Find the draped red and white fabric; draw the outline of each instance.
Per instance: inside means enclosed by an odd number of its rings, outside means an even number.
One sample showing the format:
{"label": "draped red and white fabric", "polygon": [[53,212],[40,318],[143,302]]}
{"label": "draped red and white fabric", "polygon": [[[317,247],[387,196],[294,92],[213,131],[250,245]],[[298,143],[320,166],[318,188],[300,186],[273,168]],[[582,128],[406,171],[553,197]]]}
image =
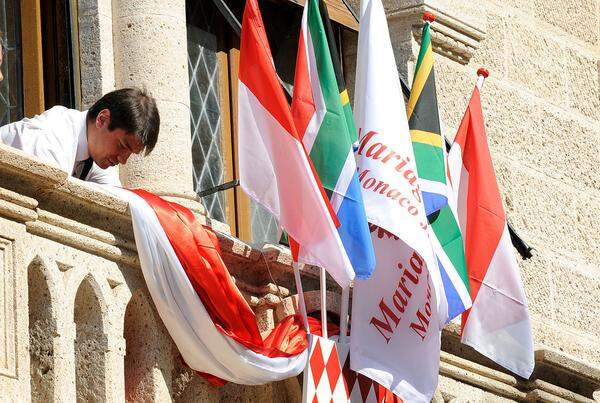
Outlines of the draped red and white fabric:
{"label": "draped red and white fabric", "polygon": [[301,318],[296,315],[287,317],[263,340],[258,329],[255,315],[235,285],[221,257],[217,237],[210,229],[201,225],[190,210],[180,205],[170,202],[143,190],[126,190],[118,188],[109,188],[110,192],[127,201],[130,207],[135,238],[142,270],[149,291],[162,320],[188,366],[204,374],[209,381],[218,384],[227,381],[249,385],[263,384],[296,376],[305,368],[307,360],[307,339]]}

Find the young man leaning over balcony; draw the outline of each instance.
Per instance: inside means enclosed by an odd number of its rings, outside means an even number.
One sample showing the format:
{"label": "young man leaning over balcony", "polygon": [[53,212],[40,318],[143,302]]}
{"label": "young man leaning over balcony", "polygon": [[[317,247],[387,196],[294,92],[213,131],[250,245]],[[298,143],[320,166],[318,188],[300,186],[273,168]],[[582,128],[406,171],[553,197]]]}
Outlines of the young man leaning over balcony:
{"label": "young man leaning over balcony", "polygon": [[121,186],[116,165],[126,163],[131,154],[150,153],[156,144],[159,132],[160,118],[155,100],[144,91],[136,88],[125,88],[105,94],[87,111],[81,111],[55,106],[39,115],[0,127],[0,142],[19,149],[63,170],[80,179],[97,183]]}

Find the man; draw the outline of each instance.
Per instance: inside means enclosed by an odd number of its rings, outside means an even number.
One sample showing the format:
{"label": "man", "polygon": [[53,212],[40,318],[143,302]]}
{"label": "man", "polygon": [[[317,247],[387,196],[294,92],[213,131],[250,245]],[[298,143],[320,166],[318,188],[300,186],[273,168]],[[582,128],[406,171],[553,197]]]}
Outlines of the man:
{"label": "man", "polygon": [[125,88],[105,94],[87,111],[80,111],[56,106],[39,115],[0,127],[0,142],[24,151],[81,179],[102,184],[121,185],[115,165],[125,164],[131,154],[139,154],[144,151],[147,156],[153,149],[157,141],[160,123],[159,113],[154,99],[144,91],[134,88]]}

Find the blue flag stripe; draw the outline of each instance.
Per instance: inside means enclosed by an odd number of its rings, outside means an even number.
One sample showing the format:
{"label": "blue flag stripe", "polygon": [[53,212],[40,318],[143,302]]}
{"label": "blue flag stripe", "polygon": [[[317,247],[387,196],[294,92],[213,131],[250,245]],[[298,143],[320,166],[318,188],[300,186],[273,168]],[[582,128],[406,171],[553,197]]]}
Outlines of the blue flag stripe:
{"label": "blue flag stripe", "polygon": [[338,230],[341,240],[350,261],[353,267],[357,278],[362,279],[368,279],[371,275],[375,266],[375,256],[373,248],[369,229],[365,216],[360,186],[356,172],[356,170],[346,192],[346,196],[342,202],[337,212],[338,218],[341,224]]}
{"label": "blue flag stripe", "polygon": [[448,204],[448,200],[446,195],[438,193],[434,193],[423,191],[422,192],[423,199],[426,215],[430,215],[430,214],[440,210],[442,208],[447,204]]}
{"label": "blue flag stripe", "polygon": [[454,318],[463,313],[466,309],[452,281],[448,275],[442,263],[437,259],[444,287],[444,291],[447,302],[448,308],[448,317],[446,323],[450,322]]}

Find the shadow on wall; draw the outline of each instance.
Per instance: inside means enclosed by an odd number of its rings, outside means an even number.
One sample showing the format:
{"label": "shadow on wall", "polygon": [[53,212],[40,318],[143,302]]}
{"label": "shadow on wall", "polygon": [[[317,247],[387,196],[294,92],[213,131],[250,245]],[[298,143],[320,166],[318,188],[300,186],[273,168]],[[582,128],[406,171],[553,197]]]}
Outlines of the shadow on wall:
{"label": "shadow on wall", "polygon": [[29,343],[31,400],[35,402],[45,402],[52,401],[54,396],[54,340],[56,333],[56,321],[52,313],[53,306],[46,278],[47,267],[42,260],[35,258],[28,268]]}
{"label": "shadow on wall", "polygon": [[134,292],[127,306],[124,321],[124,337],[126,342],[125,369],[125,397],[128,402],[151,401],[169,401],[172,367],[172,356],[173,344],[144,290]]}
{"label": "shadow on wall", "polygon": [[75,299],[74,318],[76,330],[75,347],[75,364],[77,401],[106,401],[105,373],[106,361],[107,341],[102,320],[102,311],[100,302],[98,298],[99,287],[94,278],[89,275],[81,282]]}

